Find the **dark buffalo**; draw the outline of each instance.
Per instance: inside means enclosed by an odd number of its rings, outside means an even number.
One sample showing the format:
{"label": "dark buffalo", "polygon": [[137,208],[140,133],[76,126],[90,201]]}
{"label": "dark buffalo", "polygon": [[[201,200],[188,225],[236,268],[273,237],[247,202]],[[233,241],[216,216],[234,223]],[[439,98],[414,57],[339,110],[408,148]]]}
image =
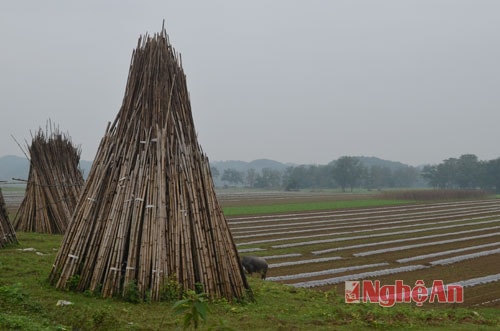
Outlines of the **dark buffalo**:
{"label": "dark buffalo", "polygon": [[260,257],[252,256],[244,256],[242,259],[242,264],[247,273],[251,275],[255,272],[259,272],[261,274],[261,278],[264,279],[266,278],[267,268],[268,270],[268,265],[265,259]]}

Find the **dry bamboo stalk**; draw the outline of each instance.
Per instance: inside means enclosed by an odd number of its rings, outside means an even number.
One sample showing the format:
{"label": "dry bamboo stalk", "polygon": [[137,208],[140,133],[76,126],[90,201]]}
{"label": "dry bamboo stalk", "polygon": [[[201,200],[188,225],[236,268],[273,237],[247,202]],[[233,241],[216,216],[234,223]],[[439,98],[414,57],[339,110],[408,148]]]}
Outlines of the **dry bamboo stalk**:
{"label": "dry bamboo stalk", "polygon": [[82,174],[78,168],[80,150],[72,145],[68,135],[62,134],[48,121],[46,132],[41,129],[32,137],[32,142],[28,149],[30,157],[30,171],[25,195],[14,221],[14,227],[19,231],[53,233],[64,233],[74,208],[81,189],[84,183]]}
{"label": "dry bamboo stalk", "polygon": [[51,282],[60,288],[65,288],[70,280],[79,279],[77,290],[98,289],[103,297],[127,294],[128,284],[135,282],[141,297],[150,296],[151,300],[160,300],[167,277],[175,277],[184,290],[195,289],[196,283],[202,283],[210,297],[224,297],[230,300],[243,298],[249,288],[224,216],[216,199],[207,159],[197,142],[185,76],[180,63],[180,57],[170,45],[165,30],[153,37],[141,36],[133,53],[122,107],[114,121],[107,127],[85,186],[81,193],[50,277]]}
{"label": "dry bamboo stalk", "polygon": [[4,247],[11,244],[16,244],[18,243],[15,231],[9,219],[8,213],[6,207],[5,201],[3,195],[1,188],[0,191],[0,248]]}

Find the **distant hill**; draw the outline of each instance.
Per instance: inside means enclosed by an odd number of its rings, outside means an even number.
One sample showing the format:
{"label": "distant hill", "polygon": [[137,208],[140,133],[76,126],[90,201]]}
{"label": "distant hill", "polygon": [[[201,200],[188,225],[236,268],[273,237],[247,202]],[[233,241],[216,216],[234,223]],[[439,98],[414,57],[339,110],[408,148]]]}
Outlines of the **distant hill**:
{"label": "distant hill", "polygon": [[[289,163],[282,163],[274,160],[266,159],[259,159],[249,162],[235,160],[227,161],[216,161],[210,162],[210,166],[217,168],[221,176],[225,169],[233,169],[245,173],[250,169],[260,172],[265,168],[282,171],[289,167],[298,165]],[[29,171],[29,161],[24,157],[8,155],[0,157],[0,180],[5,181],[9,181],[13,178],[27,179]],[[373,165],[390,168],[393,171],[400,168],[408,166],[400,162],[384,160],[376,157],[371,157],[362,156],[357,157],[365,167],[370,167]],[[85,180],[90,171],[93,161],[81,160],[80,164]],[[328,164],[333,164],[337,161],[335,160]]]}
{"label": "distant hill", "polygon": [[[12,178],[28,179],[29,171],[29,160],[24,157],[22,157],[12,155],[0,156],[0,181],[12,181]],[[92,162],[90,161],[80,160],[80,167],[83,171],[84,179],[88,176]]]}
{"label": "distant hill", "polygon": [[[394,161],[385,160],[375,157],[360,156],[356,156],[356,157],[364,167],[369,168],[372,166],[376,166],[389,168],[392,171],[399,169],[408,167],[409,166],[405,164],[400,162]],[[336,160],[329,162],[330,166],[331,165],[335,164]]]}
{"label": "distant hill", "polygon": [[241,161],[235,160],[231,160],[227,161],[210,161],[210,167],[212,167],[216,168],[222,173],[224,169],[233,169],[239,171],[246,171],[248,163],[248,162]]}
{"label": "distant hill", "polygon": [[248,170],[253,169],[258,173],[262,173],[262,169],[267,168],[280,171],[281,172],[294,164],[287,164],[279,162],[274,160],[266,159],[258,159],[250,162],[241,161],[237,160],[223,161],[216,161],[210,162],[210,167],[218,170],[220,176],[214,176],[213,180],[216,187],[223,186],[224,184],[220,179],[226,169],[230,169],[235,170],[242,173],[246,175]]}
{"label": "distant hill", "polygon": [[[277,161],[266,159],[260,159],[249,162],[239,161],[219,161],[211,162],[209,166],[216,167],[222,175],[224,169],[233,169],[244,172],[252,168],[259,172],[264,168],[270,168],[278,170],[283,170],[292,165],[290,164],[285,164]],[[0,157],[0,180],[5,181],[10,181],[15,178],[27,179],[29,172],[29,161],[24,157],[9,155]],[[92,161],[80,160],[80,168],[82,169],[85,180],[86,179],[90,171],[92,165]]]}
{"label": "distant hill", "polygon": [[218,169],[221,175],[225,169],[233,169],[239,171],[245,172],[248,170],[253,169],[259,172],[265,168],[269,168],[277,170],[283,170],[293,165],[291,164],[287,164],[272,160],[268,159],[258,159],[250,162],[240,161],[218,161],[210,162],[210,166]]}
{"label": "distant hill", "polygon": [[80,160],[80,168],[82,171],[84,179],[87,179],[87,177],[89,173],[93,162],[92,161]]}
{"label": "distant hill", "polygon": [[0,157],[0,180],[5,181],[10,181],[14,178],[27,179],[29,171],[29,161],[24,157],[9,155]]}

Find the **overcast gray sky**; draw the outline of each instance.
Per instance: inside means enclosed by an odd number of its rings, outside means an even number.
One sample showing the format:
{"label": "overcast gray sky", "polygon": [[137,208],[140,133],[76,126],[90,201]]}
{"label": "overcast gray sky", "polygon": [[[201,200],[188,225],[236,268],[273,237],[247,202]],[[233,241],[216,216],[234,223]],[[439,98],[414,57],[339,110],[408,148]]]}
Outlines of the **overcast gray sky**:
{"label": "overcast gray sky", "polygon": [[471,153],[483,160],[500,158],[500,1],[421,0],[271,1],[125,1],[121,0],[1,1],[0,6],[0,155],[23,155],[11,136],[22,142],[31,140],[30,132],[44,126],[49,118],[72,137],[73,143],[82,147],[82,159],[93,160],[108,121],[114,119],[121,105],[132,52],[140,34],[160,32],[163,19],[172,44],[182,55],[199,143],[211,161],[269,158],[283,162],[325,164],[341,156],[373,156],[414,165],[439,163],[445,159]]}

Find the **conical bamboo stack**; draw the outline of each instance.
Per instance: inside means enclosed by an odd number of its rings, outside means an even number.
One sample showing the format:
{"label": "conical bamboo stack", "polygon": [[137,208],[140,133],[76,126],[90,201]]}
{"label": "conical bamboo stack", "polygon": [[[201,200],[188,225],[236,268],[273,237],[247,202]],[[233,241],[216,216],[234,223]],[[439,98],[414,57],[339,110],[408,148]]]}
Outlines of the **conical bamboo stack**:
{"label": "conical bamboo stack", "polygon": [[2,191],[0,188],[0,249],[8,245],[17,243],[17,238],[13,227],[9,220],[8,214],[5,202]]}
{"label": "conical bamboo stack", "polygon": [[212,298],[240,299],[251,293],[226,221],[216,197],[207,157],[203,153],[197,141],[186,82],[180,58],[170,44],[163,28],[161,33],[140,38],[132,57],[123,104],[113,123],[109,124],[102,139],[88,178],[50,276],[51,282],[58,288],[73,288],[100,292],[103,297],[124,296],[133,283],[143,299],[159,300],[168,280],[175,279],[183,290],[196,289],[196,283],[202,284],[205,292]]}
{"label": "conical bamboo stack", "polygon": [[28,147],[30,158],[30,170],[25,195],[14,221],[14,226],[17,231],[61,234],[65,232],[75,206],[84,183],[82,174],[78,167],[81,150],[73,145],[70,138],[67,134],[63,134],[49,122],[45,133],[41,127],[32,139],[32,143]]}

